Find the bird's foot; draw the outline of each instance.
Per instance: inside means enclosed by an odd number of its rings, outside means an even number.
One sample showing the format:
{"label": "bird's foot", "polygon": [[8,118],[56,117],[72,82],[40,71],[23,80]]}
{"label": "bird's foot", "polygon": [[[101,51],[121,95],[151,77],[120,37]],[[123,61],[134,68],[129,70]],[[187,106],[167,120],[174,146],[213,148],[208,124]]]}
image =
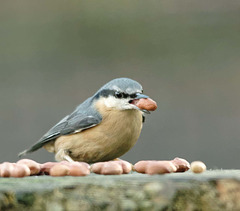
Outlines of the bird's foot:
{"label": "bird's foot", "polygon": [[69,155],[65,155],[64,157],[64,161],[65,160],[69,162],[75,162]]}

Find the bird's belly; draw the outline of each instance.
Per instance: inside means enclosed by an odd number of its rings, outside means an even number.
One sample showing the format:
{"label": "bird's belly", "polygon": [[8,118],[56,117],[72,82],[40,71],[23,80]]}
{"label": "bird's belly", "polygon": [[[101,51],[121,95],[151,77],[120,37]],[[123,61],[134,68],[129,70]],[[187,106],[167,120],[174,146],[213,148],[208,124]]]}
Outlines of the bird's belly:
{"label": "bird's belly", "polygon": [[56,152],[60,149],[64,149],[68,150],[70,156],[73,160],[86,162],[91,163],[95,162],[111,160],[119,157],[125,153],[134,146],[140,134],[142,126],[142,115],[140,111],[134,110],[123,111],[120,116],[116,113],[113,113],[104,119],[99,125],[76,134],[61,137],[56,140],[55,145]]}

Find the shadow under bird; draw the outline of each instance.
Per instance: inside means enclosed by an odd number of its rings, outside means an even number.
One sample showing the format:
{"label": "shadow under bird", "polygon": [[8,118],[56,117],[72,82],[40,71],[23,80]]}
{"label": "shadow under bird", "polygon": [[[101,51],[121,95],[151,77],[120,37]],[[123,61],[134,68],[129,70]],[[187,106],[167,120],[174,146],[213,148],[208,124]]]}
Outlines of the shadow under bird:
{"label": "shadow under bird", "polygon": [[89,163],[112,160],[121,156],[134,146],[139,137],[145,117],[144,116],[145,113],[149,113],[157,108],[157,103],[147,96],[143,94],[142,86],[137,82],[128,78],[118,78],[109,82],[102,87],[91,97],[86,100],[81,104],[69,115],[65,117],[53,127],[37,142],[29,148],[20,153],[19,156],[21,156],[35,151],[42,147],[50,152],[55,153],[55,158],[57,161],[66,160],[70,162],[75,161],[83,161]]}

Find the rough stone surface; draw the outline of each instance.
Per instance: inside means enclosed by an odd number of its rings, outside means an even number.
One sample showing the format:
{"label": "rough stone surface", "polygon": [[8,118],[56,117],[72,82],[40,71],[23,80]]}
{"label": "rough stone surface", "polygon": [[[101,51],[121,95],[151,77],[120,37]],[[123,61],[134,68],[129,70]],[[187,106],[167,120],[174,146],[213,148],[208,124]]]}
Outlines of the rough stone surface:
{"label": "rough stone surface", "polygon": [[86,177],[61,177],[39,176],[34,176],[22,178],[0,178],[0,210],[45,210],[49,211],[76,210],[136,210],[177,210],[181,211],[202,210],[240,210],[240,170],[215,170],[213,171],[207,171],[202,174],[194,174],[190,172],[151,176],[142,174],[132,173],[127,175],[107,176],[92,174]]}

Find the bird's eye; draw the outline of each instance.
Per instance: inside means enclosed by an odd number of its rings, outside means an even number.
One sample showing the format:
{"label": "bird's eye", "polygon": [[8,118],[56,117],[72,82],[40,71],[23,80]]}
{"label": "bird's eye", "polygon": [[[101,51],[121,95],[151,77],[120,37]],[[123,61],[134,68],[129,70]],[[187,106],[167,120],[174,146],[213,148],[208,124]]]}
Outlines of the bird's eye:
{"label": "bird's eye", "polygon": [[115,92],[115,97],[118,98],[123,98],[123,93],[119,92]]}

